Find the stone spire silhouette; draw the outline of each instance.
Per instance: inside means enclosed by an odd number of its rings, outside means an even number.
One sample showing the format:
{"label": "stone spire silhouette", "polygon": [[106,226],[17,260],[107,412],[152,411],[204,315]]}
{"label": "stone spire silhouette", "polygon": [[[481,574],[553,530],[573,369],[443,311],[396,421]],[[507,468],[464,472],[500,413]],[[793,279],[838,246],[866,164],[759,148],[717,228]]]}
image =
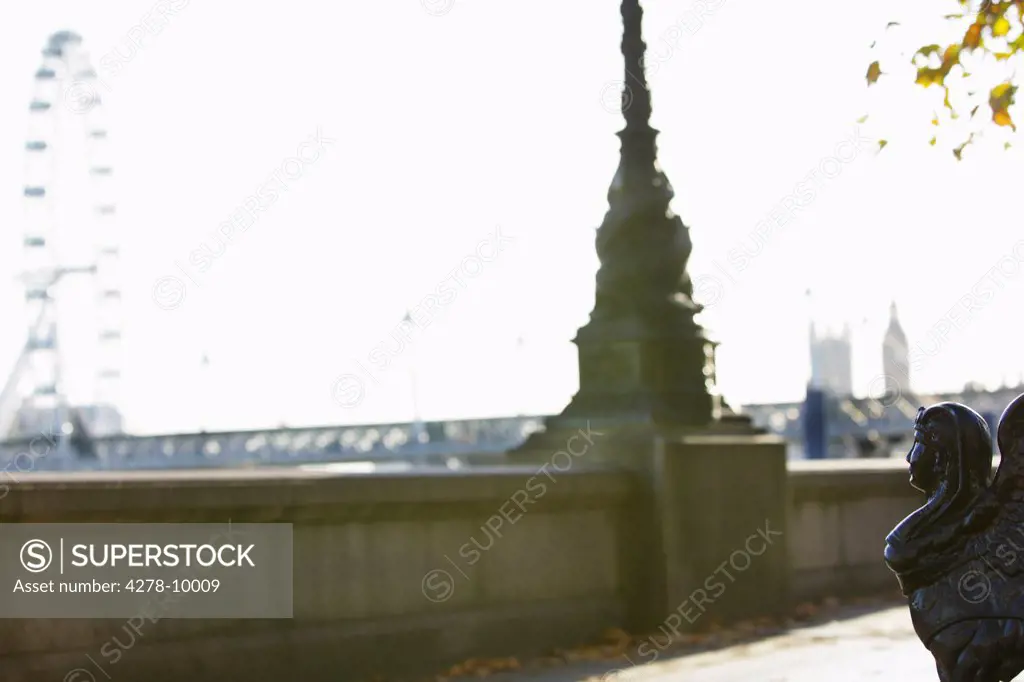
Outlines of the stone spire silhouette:
{"label": "stone spire silhouette", "polygon": [[883,369],[886,394],[892,396],[910,393],[909,346],[905,332],[899,320],[896,304],[894,300],[890,305],[890,320],[883,341]]}

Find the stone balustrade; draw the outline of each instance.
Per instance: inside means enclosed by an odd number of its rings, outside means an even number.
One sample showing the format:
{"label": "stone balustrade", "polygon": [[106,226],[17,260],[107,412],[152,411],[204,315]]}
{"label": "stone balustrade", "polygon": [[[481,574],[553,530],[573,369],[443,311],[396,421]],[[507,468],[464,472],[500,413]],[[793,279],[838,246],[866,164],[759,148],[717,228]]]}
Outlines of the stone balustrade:
{"label": "stone balustrade", "polygon": [[[880,561],[884,535],[919,502],[897,461],[789,462],[786,518],[773,527],[745,521],[752,491],[723,485],[707,494],[725,498],[706,522],[682,517],[672,500],[655,503],[665,526],[693,527],[685,548],[665,543],[658,559],[640,542],[651,508],[648,484],[637,474],[579,459],[566,468],[523,466],[387,473],[341,474],[314,468],[57,474],[27,473],[0,498],[1,522],[285,522],[294,524],[294,620],[163,620],[143,623],[138,633],[119,620],[5,620],[0,627],[0,664],[5,682],[61,681],[73,669],[92,671],[69,682],[111,679],[157,682],[270,681],[337,682],[384,674],[423,673],[468,657],[536,654],[593,639],[608,627],[634,627],[638,601],[649,604],[652,569],[663,568],[678,608],[665,610],[664,621],[670,629],[688,630],[773,609],[781,590],[787,603],[835,595],[895,589],[896,583]],[[681,459],[664,469],[662,477],[693,476],[692,466]],[[757,569],[772,564],[786,569],[784,584],[776,572]],[[681,570],[679,557],[692,557],[697,568]],[[729,592],[742,597],[726,608]],[[784,531],[785,543],[771,536]]]}
{"label": "stone balustrade", "polygon": [[909,486],[906,462],[894,459],[792,461],[788,463],[790,497],[787,527],[790,538],[790,584],[792,600],[811,600],[827,596],[841,596],[897,589],[895,578],[881,560],[886,536],[898,522],[924,503],[924,495]]}

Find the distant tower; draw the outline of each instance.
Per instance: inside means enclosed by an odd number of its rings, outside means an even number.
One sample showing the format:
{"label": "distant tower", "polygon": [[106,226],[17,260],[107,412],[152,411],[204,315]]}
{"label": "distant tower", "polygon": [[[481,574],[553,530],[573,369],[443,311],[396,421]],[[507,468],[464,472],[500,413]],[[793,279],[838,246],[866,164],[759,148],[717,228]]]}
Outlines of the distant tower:
{"label": "distant tower", "polygon": [[883,368],[886,394],[895,395],[910,392],[909,353],[909,347],[905,333],[898,319],[896,303],[892,302],[890,306],[890,318],[883,342]]}
{"label": "distant tower", "polygon": [[812,315],[809,325],[809,347],[811,359],[811,384],[813,388],[825,390],[837,396],[850,396],[853,392],[852,363],[852,334],[849,325],[845,324],[840,334],[819,334]]}

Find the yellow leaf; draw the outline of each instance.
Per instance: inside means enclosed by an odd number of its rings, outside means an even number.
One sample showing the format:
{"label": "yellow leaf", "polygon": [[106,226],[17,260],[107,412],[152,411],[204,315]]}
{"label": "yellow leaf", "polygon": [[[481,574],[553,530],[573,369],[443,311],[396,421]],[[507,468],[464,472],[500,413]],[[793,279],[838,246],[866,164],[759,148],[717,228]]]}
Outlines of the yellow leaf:
{"label": "yellow leaf", "polygon": [[874,84],[882,74],[879,63],[880,62],[876,61],[869,66],[866,76],[866,78],[868,85]]}
{"label": "yellow leaf", "polygon": [[915,59],[919,56],[926,58],[928,58],[933,54],[938,54],[941,48],[938,44],[930,44],[919,49],[915,54]]}
{"label": "yellow leaf", "polygon": [[856,120],[857,123],[863,123],[868,119],[868,115],[864,115]]}
{"label": "yellow leaf", "polygon": [[981,33],[982,25],[975,23],[969,28],[964,37],[963,42],[963,46],[970,49],[975,49],[980,45],[981,39]]}
{"label": "yellow leaf", "polygon": [[1000,17],[993,25],[992,30],[993,36],[1000,37],[1007,35],[1010,30],[1010,22],[1004,17]]}
{"label": "yellow leaf", "polygon": [[880,151],[888,144],[887,140],[883,139],[878,141],[879,152]]}
{"label": "yellow leaf", "polygon": [[1006,150],[1010,149],[1012,145],[1011,144],[1010,142],[1005,142],[1004,145],[1004,150]]}
{"label": "yellow leaf", "polygon": [[934,146],[936,143],[936,137],[932,137],[929,142],[929,145]]}
{"label": "yellow leaf", "polygon": [[999,98],[1003,96],[1008,93],[1013,86],[1007,82],[998,85],[991,90],[990,97],[995,98]]}
{"label": "yellow leaf", "polygon": [[1000,126],[1009,126],[1015,130],[1015,126],[1010,115],[1004,110],[994,112],[993,117],[993,121]]}
{"label": "yellow leaf", "polygon": [[931,124],[935,126],[938,126],[939,124],[939,120],[937,116],[931,120]]}
{"label": "yellow leaf", "polygon": [[989,105],[992,110],[993,121],[1000,126],[1008,126],[1015,130],[1015,126],[1007,109],[1013,104],[1016,87],[1007,82],[996,86],[990,91]]}

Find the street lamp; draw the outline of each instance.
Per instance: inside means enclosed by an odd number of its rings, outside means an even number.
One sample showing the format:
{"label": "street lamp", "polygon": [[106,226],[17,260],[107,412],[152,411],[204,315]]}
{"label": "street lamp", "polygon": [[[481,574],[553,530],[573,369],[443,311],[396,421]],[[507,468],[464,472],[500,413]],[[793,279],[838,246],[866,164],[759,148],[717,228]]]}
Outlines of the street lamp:
{"label": "street lamp", "polygon": [[615,417],[665,425],[706,426],[722,417],[722,403],[715,384],[714,345],[695,317],[703,308],[693,300],[693,287],[686,267],[692,251],[689,229],[671,209],[674,192],[657,159],[656,130],[650,126],[651,98],[643,66],[646,47],[641,30],[643,12],[638,0],[622,0],[621,11],[623,22],[622,54],[624,58],[623,109],[625,126],[618,134],[621,141],[620,161],[608,193],[609,209],[597,233],[596,248],[601,263],[596,278],[595,304],[589,320],[574,339],[579,351],[580,389],[562,415],[566,417]]}

